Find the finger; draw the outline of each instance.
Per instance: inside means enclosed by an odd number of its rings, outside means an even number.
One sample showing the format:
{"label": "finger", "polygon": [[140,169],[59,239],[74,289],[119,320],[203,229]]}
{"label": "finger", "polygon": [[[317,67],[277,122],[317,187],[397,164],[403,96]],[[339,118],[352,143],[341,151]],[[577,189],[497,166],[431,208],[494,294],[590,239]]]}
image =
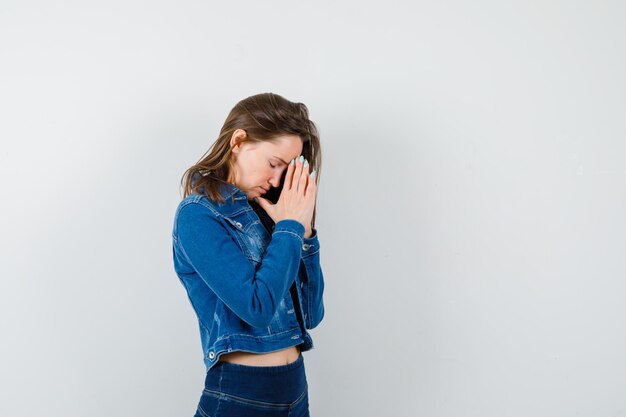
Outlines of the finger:
{"label": "finger", "polygon": [[308,161],[305,160],[305,163],[303,164],[301,174],[299,180],[299,185],[298,189],[301,190],[302,194],[304,194],[306,190],[307,183],[309,174],[309,166]]}
{"label": "finger", "polygon": [[291,190],[292,186],[293,172],[294,174],[295,168],[295,159],[297,158],[295,158],[288,164],[287,171],[285,178],[285,183],[283,187],[287,189],[287,190]]}
{"label": "finger", "polygon": [[[299,192],[300,188],[300,182],[299,180],[301,176],[302,172],[304,158],[301,156],[296,160],[296,164],[293,181],[292,188],[294,191]],[[302,161],[300,161],[300,158],[302,158]]]}
{"label": "finger", "polygon": [[315,194],[317,190],[316,179],[316,172],[314,169],[308,177],[307,187],[305,192],[305,196],[311,193]]}
{"label": "finger", "polygon": [[254,197],[255,201],[269,214],[275,204],[272,203],[268,200],[262,197]]}

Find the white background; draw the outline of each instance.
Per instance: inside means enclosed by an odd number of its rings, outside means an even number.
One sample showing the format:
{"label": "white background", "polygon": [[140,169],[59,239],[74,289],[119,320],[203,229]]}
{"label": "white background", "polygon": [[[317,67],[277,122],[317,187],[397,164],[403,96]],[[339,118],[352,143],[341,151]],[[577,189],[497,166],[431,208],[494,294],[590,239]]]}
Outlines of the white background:
{"label": "white background", "polygon": [[328,2],[86,1],[33,2],[4,0],[0,6],[0,227],[0,416],[192,416],[205,380],[197,321],[172,265],[171,229],[182,173],[209,149],[231,107],[246,96],[270,91],[306,104],[320,129],[323,149],[317,220],[326,285],[324,321],[312,333],[316,348],[305,354],[312,416],[626,416],[625,255],[626,165],[626,7],[619,1]]}

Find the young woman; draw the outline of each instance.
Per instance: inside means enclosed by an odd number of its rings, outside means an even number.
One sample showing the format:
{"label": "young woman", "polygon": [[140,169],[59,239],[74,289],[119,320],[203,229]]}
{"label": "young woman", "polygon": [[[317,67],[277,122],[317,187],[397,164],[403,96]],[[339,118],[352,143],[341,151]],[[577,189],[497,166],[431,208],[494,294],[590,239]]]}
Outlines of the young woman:
{"label": "young woman", "polygon": [[308,389],[302,352],[313,349],[313,341],[308,331],[318,325],[324,316],[323,296],[324,282],[320,261],[319,241],[315,227],[315,207],[321,159],[320,141],[317,128],[308,116],[308,109],[304,104],[291,102],[274,93],[253,95],[241,101],[231,110],[216,141],[202,159],[183,174],[184,197],[176,210],[172,235],[174,266],[198,319],[206,370],[205,386],[196,411],[195,417],[308,416]]}

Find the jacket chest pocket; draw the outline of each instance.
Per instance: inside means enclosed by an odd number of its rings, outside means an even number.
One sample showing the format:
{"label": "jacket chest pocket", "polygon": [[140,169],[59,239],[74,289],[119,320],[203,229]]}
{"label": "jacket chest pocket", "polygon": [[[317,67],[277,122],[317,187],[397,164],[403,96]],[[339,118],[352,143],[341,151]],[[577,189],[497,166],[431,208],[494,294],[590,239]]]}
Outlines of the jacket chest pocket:
{"label": "jacket chest pocket", "polygon": [[248,211],[235,215],[222,215],[234,238],[245,256],[255,264],[255,268],[261,262],[266,248],[269,243],[270,237],[258,218],[253,212]]}

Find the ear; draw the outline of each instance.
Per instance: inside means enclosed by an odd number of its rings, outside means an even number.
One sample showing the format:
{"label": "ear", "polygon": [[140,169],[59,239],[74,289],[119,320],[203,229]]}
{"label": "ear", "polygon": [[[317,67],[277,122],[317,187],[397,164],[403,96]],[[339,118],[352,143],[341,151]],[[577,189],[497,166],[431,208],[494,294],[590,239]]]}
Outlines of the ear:
{"label": "ear", "polygon": [[245,130],[241,129],[236,129],[233,133],[231,137],[230,142],[231,151],[236,154],[240,151],[242,144],[241,145],[241,140],[246,138],[247,134]]}

